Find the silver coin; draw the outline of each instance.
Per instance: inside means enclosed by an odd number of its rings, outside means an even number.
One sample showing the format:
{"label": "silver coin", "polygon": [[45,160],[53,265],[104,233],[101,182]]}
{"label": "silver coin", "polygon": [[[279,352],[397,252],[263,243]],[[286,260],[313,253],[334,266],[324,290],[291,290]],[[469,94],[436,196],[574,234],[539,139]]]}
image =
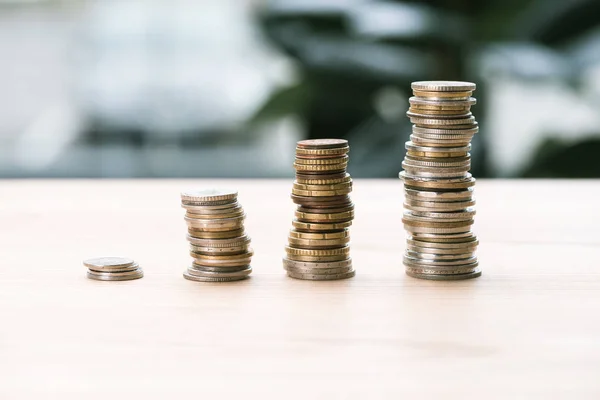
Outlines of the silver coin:
{"label": "silver coin", "polygon": [[411,131],[415,134],[424,134],[428,135],[430,134],[441,135],[445,135],[449,134],[454,135],[473,135],[479,132],[479,127],[475,126],[468,129],[460,130],[454,129],[432,128],[428,128],[420,127],[414,124]]}
{"label": "silver coin", "polygon": [[338,274],[333,274],[329,275],[325,274],[316,274],[296,273],[287,271],[287,275],[293,278],[303,280],[337,280],[350,278],[355,276],[355,270],[352,270],[349,272]]}
{"label": "silver coin", "polygon": [[121,271],[129,269],[135,264],[135,261],[129,258],[123,257],[98,257],[96,258],[88,259],[83,261],[83,265],[89,268],[93,269],[97,271]]}
{"label": "silver coin", "polygon": [[237,266],[231,267],[216,267],[200,266],[196,264],[191,264],[191,268],[198,270],[212,272],[224,273],[241,271],[246,269],[250,266],[248,265]]}
{"label": "silver coin", "polygon": [[447,275],[433,274],[425,274],[415,273],[411,271],[406,271],[407,275],[415,278],[429,280],[447,281],[456,280],[463,280],[475,278],[480,277],[482,273],[481,269],[477,268],[471,272],[463,274],[451,274]]}
{"label": "silver coin", "polygon": [[474,235],[470,237],[457,238],[455,239],[460,241],[448,242],[443,242],[439,243],[419,240],[410,236],[407,239],[407,244],[423,248],[425,247],[429,248],[446,249],[456,249],[461,248],[464,246],[471,246],[475,247],[479,245],[478,239]]}
{"label": "silver coin", "polygon": [[419,267],[422,266],[435,267],[439,267],[443,268],[446,267],[465,266],[473,264],[477,262],[477,257],[473,256],[469,258],[453,260],[437,260],[417,258],[404,254],[403,259],[403,263],[406,265]]}
{"label": "silver coin", "polygon": [[283,260],[284,265],[294,268],[315,269],[323,268],[327,269],[332,268],[340,268],[347,267],[352,265],[352,260],[350,257],[345,260],[341,261],[327,262],[310,262],[290,260],[290,259],[284,257]]}
{"label": "silver coin", "polygon": [[419,211],[410,211],[404,212],[408,215],[416,217],[428,218],[433,220],[456,221],[460,221],[474,218],[476,211],[474,207],[469,207],[463,211],[457,212],[441,212]]}
{"label": "silver coin", "polygon": [[473,188],[469,188],[459,191],[452,192],[442,191],[426,191],[413,189],[409,188],[405,188],[405,192],[407,196],[410,196],[416,199],[423,199],[423,201],[467,201],[471,200],[474,193]]}
{"label": "silver coin", "polygon": [[407,248],[405,255],[413,259],[426,260],[436,261],[455,260],[461,260],[472,259],[474,256],[474,251],[456,254],[449,254],[429,253],[417,251],[412,250]]}
{"label": "silver coin", "polygon": [[249,265],[245,268],[237,271],[230,271],[226,272],[218,271],[213,271],[197,268],[195,266],[187,269],[187,273],[192,276],[197,277],[221,278],[238,277],[243,277],[247,276],[252,273],[252,269]]}
{"label": "silver coin", "polygon": [[249,276],[226,277],[220,278],[222,277],[203,277],[191,275],[184,271],[183,276],[183,277],[188,280],[199,282],[227,282],[238,281],[243,280],[248,278]]}
{"label": "silver coin", "polygon": [[232,201],[237,198],[237,190],[232,189],[218,188],[213,188],[209,189],[202,189],[198,190],[194,189],[181,192],[181,200],[189,202],[204,202],[211,203],[209,202]]}
{"label": "silver coin", "polygon": [[444,234],[436,233],[417,233],[408,237],[416,241],[424,242],[437,243],[463,243],[463,242],[476,239],[476,237],[471,230],[461,233]]}
{"label": "silver coin", "polygon": [[201,247],[219,248],[220,247],[228,248],[231,247],[237,247],[247,245],[252,241],[249,236],[245,234],[241,236],[236,237],[227,239],[202,239],[193,237],[188,234],[186,239],[192,244]]}
{"label": "silver coin", "polygon": [[213,247],[197,246],[190,243],[190,251],[202,255],[230,255],[241,254],[246,253],[248,249],[249,243],[238,246],[224,247]]}
{"label": "silver coin", "polygon": [[141,268],[136,268],[138,269],[132,271],[118,272],[101,272],[90,270],[87,271],[87,277],[90,279],[104,281],[119,281],[132,280],[139,279],[143,277],[143,272]]}
{"label": "silver coin", "polygon": [[456,92],[472,91],[476,90],[476,84],[471,82],[453,81],[415,81],[417,82],[412,82],[411,87],[414,90],[420,91],[435,92],[451,92],[458,91]]}
{"label": "silver coin", "polygon": [[409,98],[409,104],[417,106],[432,107],[430,108],[442,110],[447,109],[458,109],[470,107],[476,104],[477,100],[473,97],[469,97],[468,99],[464,100],[432,100],[414,96]]}
{"label": "silver coin", "polygon": [[321,268],[317,269],[305,268],[297,268],[286,266],[284,263],[284,269],[290,272],[300,274],[328,275],[334,275],[347,273],[352,271],[354,269],[351,265],[346,267],[332,268]]}
{"label": "silver coin", "polygon": [[477,245],[473,245],[465,244],[461,247],[453,248],[443,248],[435,247],[435,248],[423,246],[416,246],[412,244],[407,242],[406,247],[407,251],[426,254],[437,254],[441,255],[454,254],[460,254],[473,253],[477,250]]}
{"label": "silver coin", "polygon": [[427,152],[431,153],[440,152],[447,153],[445,152],[452,153],[457,153],[461,152],[468,153],[471,149],[471,145],[457,147],[451,148],[447,148],[418,146],[408,140],[405,144],[405,149],[410,151],[419,152]]}

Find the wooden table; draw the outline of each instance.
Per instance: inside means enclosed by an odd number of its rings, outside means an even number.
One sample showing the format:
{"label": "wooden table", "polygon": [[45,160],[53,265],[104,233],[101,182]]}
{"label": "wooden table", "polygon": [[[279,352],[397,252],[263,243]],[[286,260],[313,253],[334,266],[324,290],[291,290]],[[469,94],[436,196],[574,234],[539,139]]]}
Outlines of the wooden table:
{"label": "wooden table", "polygon": [[[294,211],[289,195],[292,181],[4,181],[0,182],[0,399],[178,399],[253,398],[287,400],[392,398],[397,399],[600,399],[600,181],[480,181],[476,186],[478,214],[475,229],[481,240],[479,256],[484,276],[471,281],[436,282],[413,279],[403,273],[402,185],[399,180],[357,180],[355,186],[356,219],[352,229],[352,255],[358,275],[353,279],[330,282],[298,281],[285,276],[280,260]],[[190,261],[178,195],[181,188],[218,185],[236,187],[248,216],[246,225],[255,250],[253,278],[238,283],[206,284],[185,281],[181,274]],[[144,279],[127,282],[99,282],[86,279],[81,260],[98,255],[125,255],[136,259],[146,272]]]}

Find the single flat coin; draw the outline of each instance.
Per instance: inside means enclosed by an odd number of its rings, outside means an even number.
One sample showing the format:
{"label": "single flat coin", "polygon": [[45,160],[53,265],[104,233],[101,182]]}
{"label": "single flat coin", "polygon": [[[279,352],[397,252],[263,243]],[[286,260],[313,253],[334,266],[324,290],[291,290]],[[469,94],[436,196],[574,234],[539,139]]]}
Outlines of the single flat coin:
{"label": "single flat coin", "polygon": [[473,135],[479,132],[479,127],[475,126],[468,129],[462,130],[453,129],[431,128],[426,128],[413,125],[412,132],[415,134],[424,134],[429,135],[433,134],[438,135],[455,135],[459,134],[468,135]]}
{"label": "single flat coin", "polygon": [[457,190],[464,189],[474,186],[476,181],[469,172],[465,177],[456,179],[452,178],[437,179],[435,178],[422,178],[406,174],[405,171],[401,171],[399,175],[404,182],[404,184],[410,188],[439,189]]}
{"label": "single flat coin", "polygon": [[465,232],[449,234],[429,233],[420,233],[414,234],[408,237],[415,240],[423,242],[438,243],[462,243],[469,240],[473,240],[477,236],[470,230]]}
{"label": "single flat coin", "polygon": [[227,239],[201,239],[192,237],[187,234],[187,239],[191,244],[202,247],[211,247],[215,248],[220,247],[232,247],[248,245],[251,240],[248,235],[244,234],[244,235]]}
{"label": "single flat coin", "polygon": [[417,246],[407,243],[406,246],[407,251],[412,252],[418,253],[429,254],[450,255],[451,254],[455,255],[462,254],[473,253],[477,250],[477,245],[471,245],[463,244],[463,247],[457,248],[434,248]]}
{"label": "single flat coin", "polygon": [[214,267],[216,266],[200,266],[196,264],[191,264],[191,268],[198,270],[212,272],[236,272],[241,271],[246,269],[251,266],[250,265],[246,265],[234,266],[233,267],[229,266],[221,267],[223,266]]}
{"label": "single flat coin", "polygon": [[307,196],[300,196],[291,194],[291,198],[294,203],[307,207],[323,207],[338,208],[347,206],[353,203],[348,195],[334,196],[323,196],[318,198]]}
{"label": "single flat coin", "polygon": [[230,230],[214,232],[205,231],[205,230],[188,229],[188,236],[199,239],[230,239],[238,237],[244,235],[244,228]]}
{"label": "single flat coin", "polygon": [[300,158],[296,157],[295,162],[296,164],[311,165],[327,165],[332,164],[347,163],[349,158],[347,155],[344,155],[340,157],[330,158]]}
{"label": "single flat coin", "polygon": [[230,261],[234,261],[249,258],[253,256],[253,250],[249,248],[247,251],[241,254],[212,255],[200,254],[193,252],[192,253],[195,260],[206,260],[223,261],[223,262]]}
{"label": "single flat coin", "polygon": [[208,205],[193,205],[187,204],[182,202],[181,207],[189,211],[194,213],[217,214],[222,212],[226,212],[229,209],[237,208],[242,206],[238,202],[234,200],[235,201],[227,201],[223,204],[219,204],[215,205],[214,204]]}
{"label": "single flat coin", "polygon": [[414,108],[410,107],[406,114],[411,120],[416,119],[421,119],[426,120],[430,119],[441,120],[451,120],[460,119],[466,121],[465,123],[472,123],[470,118],[474,118],[469,110],[466,112],[462,109],[459,114],[455,114],[452,110],[446,110],[441,112],[432,110],[417,110],[421,112],[414,111]]}
{"label": "single flat coin", "polygon": [[440,139],[436,139],[422,138],[414,135],[410,135],[410,139],[414,144],[419,146],[430,147],[434,146],[448,148],[464,146],[470,145],[471,137],[462,137],[451,139],[445,139],[447,138]]}
{"label": "single flat coin", "polygon": [[443,179],[449,178],[454,179],[465,178],[468,171],[450,172],[430,172],[426,170],[422,170],[417,168],[404,168],[406,174],[412,177],[420,178]]}
{"label": "single flat coin", "polygon": [[344,190],[352,187],[352,181],[350,181],[341,183],[325,185],[326,184],[319,184],[311,185],[298,183],[297,181],[294,181],[293,186],[294,189],[310,191],[329,191]]}
{"label": "single flat coin", "polygon": [[197,253],[190,252],[190,256],[194,259],[193,262],[195,268],[200,269],[204,267],[235,267],[247,265],[251,265],[251,258],[250,256],[237,259],[215,259],[197,258]]}
{"label": "single flat coin", "polygon": [[413,90],[413,95],[417,98],[428,100],[443,101],[456,101],[467,100],[472,97],[474,91],[466,91],[444,92]]}
{"label": "single flat coin", "polygon": [[465,253],[449,254],[428,253],[411,250],[407,248],[406,255],[414,259],[427,260],[437,261],[454,260],[462,260],[471,259],[475,256],[473,251]]}
{"label": "single flat coin", "polygon": [[471,163],[470,155],[466,157],[460,157],[451,159],[449,158],[436,158],[434,159],[422,157],[407,157],[402,161],[407,164],[414,167],[424,167],[447,168],[470,167]]}
{"label": "single flat coin", "polygon": [[238,281],[243,280],[248,278],[248,276],[225,277],[204,277],[196,276],[189,274],[187,271],[183,273],[183,277],[188,280],[199,282],[227,282]]}
{"label": "single flat coin", "polygon": [[101,272],[90,270],[87,271],[87,277],[90,279],[104,281],[119,281],[132,280],[139,279],[143,277],[143,272],[141,268],[136,268],[138,269],[132,271],[118,272]]}
{"label": "single flat coin", "polygon": [[342,230],[351,226],[353,221],[340,222],[334,223],[322,223],[312,222],[310,223],[299,221],[295,219],[292,222],[293,227],[299,231],[308,232],[335,231]]}
{"label": "single flat coin", "polygon": [[298,221],[311,223],[312,222],[334,223],[341,222],[351,221],[354,217],[354,211],[350,211],[337,213],[307,213],[298,211],[295,211],[295,216]]}
{"label": "single flat coin", "polygon": [[413,257],[405,254],[403,257],[403,264],[413,267],[419,267],[423,266],[434,267],[449,267],[464,266],[471,265],[478,262],[477,257],[473,256],[473,257],[455,260],[438,260],[418,258]]}
{"label": "single flat coin", "polygon": [[326,256],[330,256],[345,255],[347,259],[350,250],[349,246],[345,246],[333,249],[316,249],[312,250],[295,248],[289,246],[285,246],[285,250],[288,255],[288,259],[291,256],[310,256],[315,257]]}
{"label": "single flat coin", "polygon": [[463,280],[475,278],[480,277],[482,273],[480,269],[477,269],[472,272],[465,274],[443,275],[423,274],[419,274],[408,271],[405,273],[409,276],[420,279],[442,281]]}
{"label": "single flat coin", "polygon": [[472,91],[476,90],[476,84],[471,82],[455,81],[417,81],[411,83],[411,89],[420,91],[439,92],[457,92]]}
{"label": "single flat coin", "polygon": [[[187,214],[192,215],[198,215],[197,219],[198,218],[219,218],[218,215],[238,215],[243,214],[243,208],[238,204],[240,203],[234,202],[232,207],[217,209],[206,209],[201,206],[192,206],[182,205],[182,207],[186,209]],[[219,217],[222,218],[227,218],[225,217]]]}
{"label": "single flat coin", "polygon": [[318,148],[314,149],[312,148],[308,148],[296,147],[296,157],[329,157],[333,156],[334,157],[344,155],[349,152],[349,146],[342,146],[344,147],[330,148]]}
{"label": "single flat coin", "polygon": [[473,235],[467,237],[455,238],[455,241],[449,242],[443,242],[439,243],[420,240],[411,236],[407,237],[407,244],[410,245],[417,246],[421,248],[425,247],[435,249],[458,249],[464,246],[472,247],[476,247],[479,243],[478,239]]}
{"label": "single flat coin", "polygon": [[246,215],[241,208],[239,211],[219,214],[202,214],[194,213],[187,211],[185,216],[189,218],[203,220],[217,220],[235,218]]}
{"label": "single flat coin", "polygon": [[327,175],[320,175],[316,177],[309,175],[296,174],[296,182],[300,184],[313,185],[334,185],[334,184],[351,182],[352,180],[349,174],[344,172],[344,173],[333,174]]}
{"label": "single flat coin", "polygon": [[427,109],[444,110],[454,110],[468,108],[476,104],[476,98],[470,97],[465,100],[454,100],[450,99],[446,100],[433,100],[414,96],[409,98],[409,104],[412,106],[417,106],[421,108]]}
{"label": "single flat coin", "polygon": [[337,268],[333,268],[325,269],[327,268],[315,269],[311,269],[297,268],[291,267],[284,265],[284,269],[289,272],[297,274],[304,274],[325,275],[329,275],[342,274],[350,272],[354,270],[352,266]]}
{"label": "single flat coin", "polygon": [[88,267],[89,270],[95,272],[108,272],[112,273],[117,272],[126,272],[133,271],[139,269],[139,263],[135,263],[129,266],[116,268],[112,269],[108,269],[104,268],[105,269],[99,269],[95,267]]}
{"label": "single flat coin", "polygon": [[468,117],[451,119],[449,118],[437,118],[414,116],[410,116],[409,114],[409,118],[412,123],[419,126],[432,127],[437,128],[437,127],[460,126],[468,126],[476,122],[475,117],[471,116]]}
{"label": "single flat coin", "polygon": [[475,208],[471,207],[463,211],[455,212],[441,212],[419,211],[410,211],[405,214],[410,216],[419,217],[430,218],[436,220],[452,221],[456,220],[460,221],[468,219],[473,219],[476,213]]}
{"label": "single flat coin", "polygon": [[312,197],[328,197],[346,195],[352,192],[352,186],[346,187],[348,188],[337,190],[301,190],[294,188],[292,190],[292,194],[297,196]]}
{"label": "single flat coin", "polygon": [[288,276],[296,279],[307,280],[334,280],[345,279],[350,278],[355,276],[355,270],[352,270],[349,272],[338,274],[314,274],[298,273],[292,272],[288,270],[287,272]]}
{"label": "single flat coin", "polygon": [[236,200],[238,192],[232,189],[228,189],[210,188],[212,189],[188,190],[181,192],[181,200],[189,202],[208,202],[229,201]]}
{"label": "single flat coin", "polygon": [[342,247],[348,244],[350,240],[349,237],[337,239],[303,239],[288,237],[288,241],[289,245],[298,248],[306,249],[329,248],[335,248]]}
{"label": "single flat coin", "polygon": [[88,259],[83,261],[83,265],[87,267],[96,271],[122,271],[131,267],[136,264],[134,260],[124,257],[100,257]]}
{"label": "single flat coin", "polygon": [[475,205],[475,201],[463,202],[424,202],[414,201],[407,199],[403,205],[405,209],[413,211],[432,212],[457,212],[465,210],[471,206]]}
{"label": "single flat coin", "polygon": [[419,199],[424,199],[424,201],[466,201],[471,200],[474,194],[474,190],[470,188],[464,190],[451,192],[433,191],[424,191],[407,188],[405,188],[406,195]]}
{"label": "single flat coin", "polygon": [[252,269],[249,265],[244,268],[236,271],[222,272],[211,271],[197,268],[193,266],[187,269],[187,274],[197,277],[213,277],[217,278],[234,277],[245,277],[251,274]]}
{"label": "single flat coin", "polygon": [[291,229],[289,233],[289,237],[291,238],[319,240],[327,240],[348,238],[350,237],[350,233],[348,229],[345,229],[337,232],[315,233],[310,233],[302,232],[292,229]]}
{"label": "single flat coin", "polygon": [[287,259],[295,261],[311,262],[318,263],[325,263],[341,261],[348,259],[348,254],[344,254],[329,256],[309,256],[303,255],[287,254]]}
{"label": "single flat coin", "polygon": [[418,234],[436,234],[440,235],[445,234],[464,233],[470,230],[470,225],[454,227],[438,227],[424,226],[404,224],[404,229],[408,232],[414,236]]}
{"label": "single flat coin", "polygon": [[294,163],[293,165],[296,171],[300,171],[303,173],[308,173],[312,172],[317,174],[324,173],[330,173],[334,171],[345,171],[347,167],[347,162],[338,163],[327,165],[307,165]]}
{"label": "single flat coin", "polygon": [[435,153],[439,152],[446,153],[450,152],[457,153],[466,153],[470,151],[471,147],[470,145],[451,148],[428,147],[424,146],[419,146],[408,140],[405,144],[405,149],[410,151],[419,152]]}
{"label": "single flat coin", "polygon": [[338,208],[320,208],[308,207],[298,206],[297,211],[303,213],[329,214],[341,213],[346,212],[350,212],[354,210],[354,204],[351,203],[350,205]]}
{"label": "single flat coin", "polygon": [[216,232],[238,229],[242,228],[244,222],[245,214],[239,217],[220,219],[204,219],[192,218],[185,216],[184,219],[190,229],[194,229],[199,231]]}
{"label": "single flat coin", "polygon": [[352,266],[352,259],[349,257],[345,259],[340,261],[328,262],[309,262],[292,260],[285,257],[283,259],[283,264],[288,267],[304,269],[318,269],[322,268],[326,269],[337,268],[344,268]]}
{"label": "single flat coin", "polygon": [[237,246],[223,247],[216,247],[198,246],[191,244],[189,250],[197,254],[206,255],[235,255],[247,253],[249,244],[245,244]]}
{"label": "single flat coin", "polygon": [[304,140],[297,142],[297,148],[306,149],[322,149],[343,148],[348,147],[348,141],[343,139],[314,139],[310,140]]}

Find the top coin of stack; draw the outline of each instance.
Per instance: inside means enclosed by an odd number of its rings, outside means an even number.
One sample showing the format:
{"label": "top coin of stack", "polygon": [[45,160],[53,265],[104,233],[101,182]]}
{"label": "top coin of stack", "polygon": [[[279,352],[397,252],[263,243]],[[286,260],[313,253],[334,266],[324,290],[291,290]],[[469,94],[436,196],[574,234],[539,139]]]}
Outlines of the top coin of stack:
{"label": "top coin of stack", "polygon": [[407,274],[418,278],[444,280],[473,278],[481,274],[475,254],[478,240],[471,230],[475,214],[473,192],[475,180],[468,171],[471,165],[470,141],[479,128],[469,108],[477,102],[471,95],[476,87],[475,83],[450,81],[412,82],[413,96],[409,99],[410,107],[407,114],[413,124],[411,139],[406,145],[407,154],[402,164],[404,170],[399,174],[405,185],[405,197],[403,221],[405,228],[409,234],[404,262]]}
{"label": "top coin of stack", "polygon": [[192,264],[183,274],[186,279],[205,282],[221,282],[245,279],[253,271],[250,265],[253,252],[249,247],[251,241],[244,229],[245,214],[242,207],[237,200],[237,191],[233,190],[210,189],[206,190],[186,191],[181,194],[182,207],[186,209],[185,220],[188,226],[188,232],[187,239],[190,243],[190,254],[194,260]]}
{"label": "top coin of stack", "polygon": [[346,171],[349,150],[348,141],[341,139],[320,139],[318,140],[305,140],[297,143],[295,160],[296,178],[293,185],[291,199],[298,205],[289,235],[283,264],[289,276],[294,278],[312,280],[329,280],[349,278],[355,274],[349,253],[349,228],[354,216],[354,206],[349,196],[352,189],[352,179]]}

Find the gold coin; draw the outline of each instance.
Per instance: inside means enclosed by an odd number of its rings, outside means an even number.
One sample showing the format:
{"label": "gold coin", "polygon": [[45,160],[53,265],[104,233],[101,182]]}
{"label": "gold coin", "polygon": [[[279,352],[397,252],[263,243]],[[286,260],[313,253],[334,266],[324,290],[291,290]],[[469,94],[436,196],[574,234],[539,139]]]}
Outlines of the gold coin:
{"label": "gold coin", "polygon": [[336,262],[343,261],[348,259],[348,255],[343,255],[345,254],[340,255],[326,256],[312,256],[298,255],[288,254],[287,259],[294,261],[310,262],[323,263]]}
{"label": "gold coin", "polygon": [[211,220],[223,219],[227,219],[239,217],[245,215],[243,209],[240,208],[240,210],[235,212],[231,212],[223,214],[204,214],[192,213],[188,211],[186,212],[185,216],[192,219]]}
{"label": "gold coin", "polygon": [[[248,248],[247,251],[241,254],[216,255],[209,255],[196,253],[192,251],[193,257],[197,260],[206,260],[223,261],[240,260],[238,259],[248,258],[252,257],[254,253],[252,249]],[[191,249],[196,246],[190,245]]]}
{"label": "gold coin", "polygon": [[410,157],[437,158],[452,158],[465,157],[469,156],[470,158],[470,153],[466,152],[443,152],[442,149],[438,149],[441,151],[434,152],[430,152],[416,151],[408,150],[406,154]]}
{"label": "gold coin", "polygon": [[301,156],[299,157],[306,156],[339,156],[347,154],[349,151],[349,146],[343,146],[345,147],[332,148],[314,149],[316,148],[311,149],[307,148],[296,147],[296,156]]}
{"label": "gold coin", "polygon": [[445,116],[452,117],[456,117],[461,116],[465,117],[469,115],[470,111],[469,109],[447,110],[425,109],[414,107],[410,107],[407,113],[408,117],[429,118],[440,118]]}
{"label": "gold coin", "polygon": [[347,163],[349,157],[346,155],[334,158],[296,158],[295,161],[296,164],[311,165],[327,165],[332,164]]}
{"label": "gold coin", "polygon": [[347,173],[343,173],[338,175],[342,177],[332,178],[326,178],[321,176],[313,178],[307,178],[301,177],[297,175],[295,183],[296,182],[300,184],[313,185],[335,185],[333,184],[352,182],[351,176]]}
{"label": "gold coin", "polygon": [[181,205],[187,212],[191,214],[206,215],[220,215],[224,214],[237,213],[244,210],[239,204],[239,203],[235,202],[230,204],[232,205],[226,208],[214,209],[208,209],[202,206],[191,206],[183,204]]}
{"label": "gold coin", "polygon": [[304,256],[309,256],[316,257],[325,256],[348,255],[350,250],[349,246],[342,247],[333,249],[313,249],[315,250],[295,248],[289,246],[285,246],[285,250],[288,256],[297,256],[295,255]]}
{"label": "gold coin", "polygon": [[217,247],[199,246],[190,244],[190,251],[198,254],[205,255],[235,255],[242,254],[247,252],[249,247],[249,243],[234,246],[224,247]]}
{"label": "gold coin", "polygon": [[324,184],[312,184],[314,185],[306,184],[302,184],[294,180],[293,187],[295,189],[305,191],[343,191],[347,189],[352,187],[352,182],[351,180],[347,182],[326,185]]}
{"label": "gold coin", "polygon": [[316,197],[321,197],[340,196],[349,194],[352,190],[351,186],[343,189],[337,190],[301,190],[293,188],[291,193],[297,196]]}
{"label": "gold coin", "polygon": [[311,171],[318,172],[341,171],[347,169],[347,162],[342,162],[334,164],[326,165],[307,165],[295,163],[293,165],[296,171]]}
{"label": "gold coin", "polygon": [[327,214],[317,213],[308,213],[297,211],[295,211],[295,216],[297,220],[304,222],[319,222],[330,223],[343,222],[348,221],[353,219],[354,215],[354,211],[350,211],[338,213],[331,213]]}
{"label": "gold coin", "polygon": [[202,247],[214,247],[212,248],[221,247],[230,247],[241,246],[249,244],[251,240],[249,236],[245,234],[241,235],[241,236],[224,239],[212,239],[196,238],[189,235],[188,234],[187,239],[191,244]]}
{"label": "gold coin", "polygon": [[203,267],[232,267],[239,266],[250,265],[251,261],[251,256],[247,256],[239,258],[225,258],[221,259],[207,258],[199,258],[197,254],[190,252],[191,257],[193,258],[193,262],[196,267],[201,269]]}
{"label": "gold coin", "polygon": [[243,215],[238,217],[221,219],[206,219],[192,218],[185,216],[184,218],[189,228],[200,231],[215,232],[238,229],[243,227],[245,215]]}

